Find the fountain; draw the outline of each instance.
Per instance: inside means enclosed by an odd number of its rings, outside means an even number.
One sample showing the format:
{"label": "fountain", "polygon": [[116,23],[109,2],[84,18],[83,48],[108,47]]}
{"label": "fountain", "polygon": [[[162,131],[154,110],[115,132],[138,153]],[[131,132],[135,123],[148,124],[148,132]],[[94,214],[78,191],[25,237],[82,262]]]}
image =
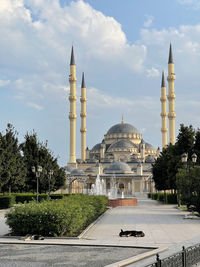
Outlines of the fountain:
{"label": "fountain", "polygon": [[100,175],[98,174],[97,173],[97,177],[95,183],[96,184],[92,184],[90,192],[90,194],[95,195],[106,195],[106,188],[104,179],[100,179]]}

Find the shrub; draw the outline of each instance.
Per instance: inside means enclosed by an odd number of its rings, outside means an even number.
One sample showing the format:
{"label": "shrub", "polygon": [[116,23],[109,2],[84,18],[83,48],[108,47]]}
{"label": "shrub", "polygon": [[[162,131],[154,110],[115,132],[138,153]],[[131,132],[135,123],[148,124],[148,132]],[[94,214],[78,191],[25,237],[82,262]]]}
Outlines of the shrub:
{"label": "shrub", "polygon": [[164,193],[158,193],[157,198],[158,201],[163,202],[164,202],[165,198]]}
{"label": "shrub", "polygon": [[0,209],[6,209],[12,207],[15,203],[15,197],[12,195],[9,195],[5,196],[0,196]]}
{"label": "shrub", "polygon": [[64,197],[63,199],[51,201],[44,201],[40,203],[32,202],[19,205],[12,208],[6,215],[6,222],[10,227],[15,235],[38,234],[46,236],[75,236],[82,232],[83,229],[94,220],[103,212],[106,210],[108,199],[102,196],[74,195],[69,196],[71,197]]}
{"label": "shrub", "polygon": [[171,193],[167,194],[166,195],[167,199],[167,203],[170,204],[177,204],[177,194]]}
{"label": "shrub", "polygon": [[[16,193],[15,195],[14,193],[16,200],[17,205],[19,203],[23,203],[27,202],[27,203],[31,201],[36,201],[37,195],[32,193]],[[46,200],[48,199],[48,195],[46,194],[39,194],[38,199],[39,201]]]}
{"label": "shrub", "polygon": [[52,200],[58,199],[62,199],[64,196],[64,194],[51,194],[50,197]]}

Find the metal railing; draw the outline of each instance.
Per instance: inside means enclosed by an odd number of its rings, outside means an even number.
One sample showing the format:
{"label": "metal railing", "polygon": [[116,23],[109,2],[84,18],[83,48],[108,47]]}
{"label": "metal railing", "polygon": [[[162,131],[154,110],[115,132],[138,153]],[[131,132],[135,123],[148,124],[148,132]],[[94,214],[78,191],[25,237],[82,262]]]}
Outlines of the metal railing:
{"label": "metal railing", "polygon": [[156,255],[156,262],[152,264],[145,266],[146,267],[190,267],[200,262],[200,244],[197,244],[197,245],[186,248],[183,246],[181,251],[177,253],[163,259],[160,259],[159,254]]}

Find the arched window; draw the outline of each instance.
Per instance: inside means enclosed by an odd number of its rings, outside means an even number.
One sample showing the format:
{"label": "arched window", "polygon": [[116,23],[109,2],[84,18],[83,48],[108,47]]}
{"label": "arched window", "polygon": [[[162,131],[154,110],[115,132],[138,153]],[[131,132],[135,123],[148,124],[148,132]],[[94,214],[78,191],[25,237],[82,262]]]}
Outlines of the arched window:
{"label": "arched window", "polygon": [[120,183],[119,186],[120,191],[121,190],[125,188],[123,183]]}
{"label": "arched window", "polygon": [[108,182],[106,186],[108,190],[109,188],[110,190],[110,182]]}

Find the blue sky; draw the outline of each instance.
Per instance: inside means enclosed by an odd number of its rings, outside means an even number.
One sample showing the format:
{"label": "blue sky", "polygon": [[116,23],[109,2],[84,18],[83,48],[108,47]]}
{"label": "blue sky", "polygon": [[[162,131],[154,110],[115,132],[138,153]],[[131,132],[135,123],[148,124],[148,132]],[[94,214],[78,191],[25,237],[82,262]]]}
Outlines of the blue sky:
{"label": "blue sky", "polygon": [[[1,117],[0,130],[4,131],[8,122],[13,124],[19,134],[20,142],[27,131],[36,130],[41,141],[48,140],[49,147],[59,159],[60,166],[66,165],[69,153],[69,123],[68,119],[69,107],[68,99],[69,91],[69,85],[68,80],[71,45],[74,44],[75,57],[77,68],[77,95],[80,96],[81,72],[85,72],[87,91],[87,145],[91,148],[103,139],[104,135],[111,126],[120,122],[122,113],[126,122],[133,124],[143,135],[143,139],[156,147],[161,146],[160,91],[161,73],[163,69],[167,77],[167,65],[170,40],[172,42],[175,65],[176,79],[175,83],[176,105],[176,135],[181,122],[187,125],[192,124],[195,128],[199,127],[200,95],[199,91],[200,49],[200,2],[196,0],[168,0],[164,1],[156,0],[152,1],[146,0],[137,1],[129,0],[90,0],[86,1],[50,0],[1,0],[0,11],[0,33],[2,37],[0,48],[0,77]],[[80,102],[77,100],[77,158],[80,157]]]}

